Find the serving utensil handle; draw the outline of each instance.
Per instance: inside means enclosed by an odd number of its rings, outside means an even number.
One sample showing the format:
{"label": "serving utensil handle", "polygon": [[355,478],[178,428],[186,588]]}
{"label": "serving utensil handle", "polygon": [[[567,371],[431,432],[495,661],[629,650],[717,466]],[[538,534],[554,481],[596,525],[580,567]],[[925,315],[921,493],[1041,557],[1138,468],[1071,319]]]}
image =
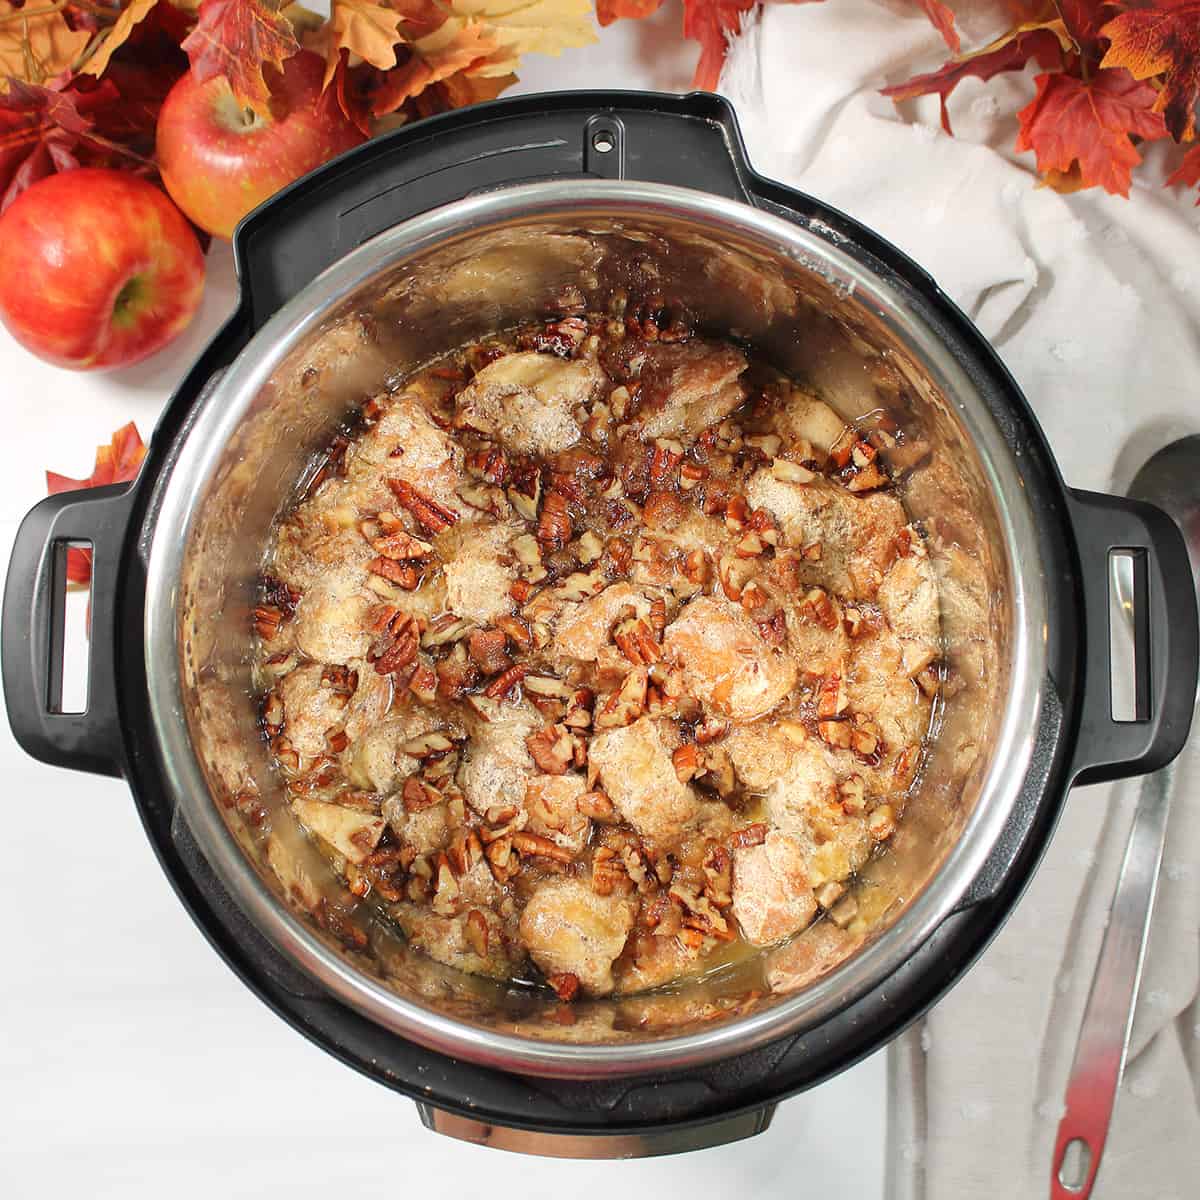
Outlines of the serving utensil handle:
{"label": "serving utensil handle", "polygon": [[[131,485],[114,485],[52,495],[31,509],[18,529],[8,569],[0,631],[4,691],[8,717],[16,740],[29,755],[47,763],[106,775],[121,775],[124,761],[114,669],[119,562],[130,515]],[[89,622],[87,700],[83,712],[62,711],[62,652],[64,635],[67,551],[72,543],[90,543],[92,563]]]}
{"label": "serving utensil handle", "polygon": [[1101,1160],[1126,1059],[1156,893],[1170,807],[1173,771],[1170,767],[1147,776],[1143,783],[1080,1031],[1065,1098],[1066,1111],[1060,1121],[1051,1168],[1051,1200],[1085,1200],[1090,1195]]}

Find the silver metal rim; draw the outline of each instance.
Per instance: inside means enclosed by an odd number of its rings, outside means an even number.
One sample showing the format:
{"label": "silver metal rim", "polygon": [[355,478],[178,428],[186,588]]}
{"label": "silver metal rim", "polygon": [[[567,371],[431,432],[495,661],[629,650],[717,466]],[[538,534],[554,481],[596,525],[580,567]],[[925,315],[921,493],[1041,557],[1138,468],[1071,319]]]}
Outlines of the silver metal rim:
{"label": "silver metal rim", "polygon": [[[526,184],[471,197],[421,215],[379,235],[329,268],[265,324],[198,407],[169,477],[159,482],[160,500],[147,566],[144,649],[153,735],[161,748],[166,784],[177,807],[221,881],[259,930],[338,998],[374,1022],[433,1050],[494,1068],[547,1076],[597,1078],[692,1066],[727,1057],[818,1025],[883,981],[949,916],[999,838],[1030,762],[1041,709],[1045,661],[1046,586],[1031,513],[1014,457],[967,375],[933,330],[903,306],[902,297],[883,280],[815,233],[736,201],[671,186],[620,181],[575,180]],[[786,254],[851,290],[908,346],[959,411],[996,498],[1013,583],[1011,644],[1013,668],[1008,705],[980,802],[936,877],[885,932],[828,976],[769,1008],[697,1033],[644,1042],[591,1045],[555,1043],[494,1032],[421,1008],[349,965],[276,899],[237,845],[213,803],[193,748],[183,709],[177,626],[181,564],[193,509],[248,405],[293,346],[358,286],[397,260],[468,231],[547,214],[583,215],[588,210],[608,216],[670,215],[695,221],[717,236],[724,232],[759,241],[768,252]]]}

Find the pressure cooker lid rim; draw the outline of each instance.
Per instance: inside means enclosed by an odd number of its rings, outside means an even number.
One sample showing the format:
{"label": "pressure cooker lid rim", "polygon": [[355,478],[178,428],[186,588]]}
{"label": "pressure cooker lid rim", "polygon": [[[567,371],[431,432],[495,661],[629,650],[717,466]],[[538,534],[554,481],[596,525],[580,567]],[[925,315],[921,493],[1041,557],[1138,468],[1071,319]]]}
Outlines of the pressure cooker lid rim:
{"label": "pressure cooker lid rim", "polygon": [[[1010,449],[986,402],[952,348],[919,313],[925,303],[901,282],[889,279],[819,233],[737,201],[673,186],[612,180],[572,180],[522,184],[475,195],[423,214],[374,237],[330,267],[276,313],[249,342],[202,402],[168,475],[158,482],[159,506],[147,561],[144,652],[151,723],[160,747],[165,780],[178,809],[225,886],[278,948],[346,1003],[385,1027],[432,1049],[502,1069],[552,1076],[598,1078],[687,1066],[725,1057],[818,1024],[879,984],[895,966],[899,948],[921,944],[952,913],[999,838],[1029,766],[1043,698],[1046,657],[1046,583],[1030,506]],[[481,229],[559,215],[581,216],[595,214],[688,219],[711,234],[728,233],[804,264],[872,310],[925,366],[968,430],[996,502],[1012,587],[1010,642],[1012,671],[1008,702],[979,802],[933,880],[911,901],[890,927],[825,977],[771,1006],[695,1033],[633,1043],[574,1045],[499,1033],[422,1008],[349,965],[274,896],[238,846],[213,802],[187,730],[178,644],[178,586],[194,500],[202,494],[247,408],[285,356],[341,302],[401,258]]]}

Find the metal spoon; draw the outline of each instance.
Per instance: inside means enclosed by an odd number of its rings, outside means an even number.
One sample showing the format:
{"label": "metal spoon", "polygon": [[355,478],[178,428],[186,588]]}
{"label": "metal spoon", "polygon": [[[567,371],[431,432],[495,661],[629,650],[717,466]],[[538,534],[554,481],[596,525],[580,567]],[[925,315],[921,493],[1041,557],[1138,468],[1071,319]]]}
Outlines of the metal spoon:
{"label": "metal spoon", "polygon": [[[1088,1200],[1095,1182],[1125,1066],[1166,835],[1174,774],[1173,765],[1144,778],[1081,1027],[1065,1096],[1065,1112],[1058,1129],[1051,1174],[1051,1200]],[[1177,522],[1187,541],[1194,582],[1200,595],[1200,434],[1170,443],[1150,458],[1132,480],[1129,495],[1156,504]],[[1123,611],[1129,616],[1132,602],[1131,574],[1121,573],[1114,558],[1114,580]]]}

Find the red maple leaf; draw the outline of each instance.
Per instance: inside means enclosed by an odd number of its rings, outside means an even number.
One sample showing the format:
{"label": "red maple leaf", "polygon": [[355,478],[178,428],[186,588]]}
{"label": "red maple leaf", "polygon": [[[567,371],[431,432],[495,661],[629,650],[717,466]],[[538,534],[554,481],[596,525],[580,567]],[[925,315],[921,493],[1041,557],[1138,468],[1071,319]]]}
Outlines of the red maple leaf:
{"label": "red maple leaf", "polygon": [[728,38],[740,30],[743,15],[756,6],[757,0],[684,0],[683,37],[699,42],[701,51],[692,82],[693,87],[709,91],[716,90],[728,47]]}
{"label": "red maple leaf", "polygon": [[955,25],[955,17],[953,11],[939,0],[917,0],[918,5],[941,35],[951,51],[957,54],[961,48],[961,41]]}
{"label": "red maple leaf", "polygon": [[653,15],[662,6],[663,0],[596,0],[596,15],[600,26],[606,26],[620,19],[641,19]]}
{"label": "red maple leaf", "polygon": [[[1200,143],[1191,147],[1176,170],[1166,180],[1166,186],[1175,186],[1194,187],[1200,185]],[[1200,196],[1195,203],[1200,207]]]}
{"label": "red maple leaf", "polygon": [[1131,137],[1153,140],[1167,136],[1163,118],[1153,110],[1157,93],[1149,84],[1136,81],[1127,71],[1117,68],[1096,72],[1088,82],[1065,72],[1038,75],[1035,100],[1018,114],[1020,130],[1016,144],[1017,151],[1034,150],[1041,174],[1067,176],[1077,171],[1080,186],[1100,186],[1112,194],[1128,196],[1132,168],[1142,161]]}
{"label": "red maple leaf", "polygon": [[1200,0],[1155,0],[1154,7],[1141,7],[1124,12],[1103,26],[1100,32],[1111,41],[1101,64],[1102,68],[1125,67],[1137,81],[1163,75],[1162,87],[1154,110],[1163,114],[1168,129],[1177,142],[1189,140],[1195,135],[1195,107],[1200,95]]}
{"label": "red maple leaf", "polygon": [[964,78],[973,77],[986,81],[1003,72],[1023,69],[1030,60],[1047,70],[1062,64],[1062,46],[1056,32],[1044,26],[1016,30],[975,53],[949,61],[936,71],[915,76],[906,82],[883,89],[881,94],[898,101],[924,95],[938,95],[941,108],[941,124],[948,134],[952,133],[946,102],[949,95]]}
{"label": "red maple leaf", "polygon": [[1079,52],[1089,58],[1100,58],[1100,48],[1101,28],[1114,6],[1115,0],[1054,0],[1054,6],[1062,20],[1069,35]]}
{"label": "red maple leaf", "polygon": [[45,86],[9,78],[7,91],[0,94],[0,213],[25,189],[44,176],[81,165],[103,165],[124,155],[125,148],[108,140],[97,128],[97,117],[120,100],[118,89],[111,81],[94,82],[81,80],[65,85],[60,82]]}
{"label": "red maple leaf", "polygon": [[[109,444],[97,447],[93,472],[86,479],[76,479],[46,470],[47,491],[49,495],[135,480],[146,453],[146,448],[135,425],[130,422],[114,433]],[[91,551],[73,547],[68,550],[67,575],[69,582],[87,584],[91,577]]]}
{"label": "red maple leaf", "polygon": [[201,0],[198,24],[182,44],[197,80],[203,81],[224,75],[238,101],[260,108],[268,105],[270,94],[262,69],[269,64],[277,69],[300,49],[291,21],[272,5],[261,0]]}

